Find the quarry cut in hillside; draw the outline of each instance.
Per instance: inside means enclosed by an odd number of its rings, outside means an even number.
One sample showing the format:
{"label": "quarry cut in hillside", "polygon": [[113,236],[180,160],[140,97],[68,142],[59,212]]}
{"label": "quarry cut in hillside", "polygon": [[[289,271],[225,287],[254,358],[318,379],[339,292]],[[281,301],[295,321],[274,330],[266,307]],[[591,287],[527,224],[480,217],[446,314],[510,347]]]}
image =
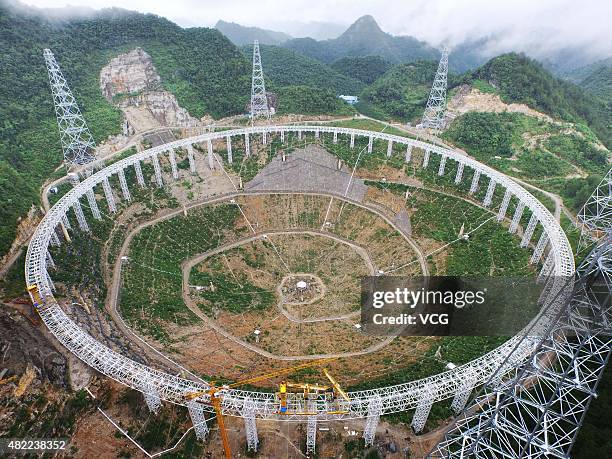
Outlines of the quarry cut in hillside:
{"label": "quarry cut in hillside", "polygon": [[174,95],[162,89],[160,78],[149,54],[138,47],[131,51],[113,58],[100,72],[100,88],[102,93],[107,100],[121,109],[127,122],[126,133],[137,133],[166,126],[179,127],[194,127],[200,125],[200,121],[190,116],[186,109],[180,107]]}

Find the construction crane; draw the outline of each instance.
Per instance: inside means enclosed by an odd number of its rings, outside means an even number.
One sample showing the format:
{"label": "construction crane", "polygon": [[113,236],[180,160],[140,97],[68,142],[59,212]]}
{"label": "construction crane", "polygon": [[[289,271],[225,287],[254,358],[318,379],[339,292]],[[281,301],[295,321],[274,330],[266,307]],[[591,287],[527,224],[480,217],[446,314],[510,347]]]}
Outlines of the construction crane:
{"label": "construction crane", "polygon": [[[200,396],[208,395],[212,406],[215,412],[219,426],[219,431],[221,436],[226,459],[231,459],[231,450],[224,421],[224,417],[222,411],[222,395],[221,391],[269,379],[304,368],[317,366],[335,359],[321,359],[305,363],[295,366],[278,370],[255,377],[241,380],[231,384],[218,387],[215,386],[214,382],[210,382],[210,388],[204,391],[192,392],[185,395],[186,400],[197,400]],[[285,387],[285,412],[286,410],[286,390],[287,386],[285,382]],[[283,406],[281,400],[281,411]]]}
{"label": "construction crane", "polygon": [[34,284],[27,287],[27,290],[31,297],[34,308],[37,310],[44,305],[44,300],[40,294],[39,290],[37,285]]}

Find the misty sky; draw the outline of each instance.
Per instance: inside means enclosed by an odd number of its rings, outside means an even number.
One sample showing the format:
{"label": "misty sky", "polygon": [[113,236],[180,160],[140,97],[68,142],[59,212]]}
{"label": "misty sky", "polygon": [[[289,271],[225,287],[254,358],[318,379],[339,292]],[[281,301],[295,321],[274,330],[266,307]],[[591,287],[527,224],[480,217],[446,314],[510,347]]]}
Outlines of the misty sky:
{"label": "misty sky", "polygon": [[534,54],[564,47],[587,48],[593,56],[606,57],[612,55],[612,28],[609,23],[612,16],[612,1],[608,0],[368,0],[136,0],[22,0],[27,4],[40,7],[88,6],[98,8],[113,6],[161,15],[183,26],[213,26],[218,19],[292,33],[291,24],[315,21],[348,25],[362,15],[371,14],[376,18],[382,29],[395,35],[411,35],[435,45],[445,40],[455,44],[466,39],[475,39],[493,34],[503,37],[492,51],[529,51]]}

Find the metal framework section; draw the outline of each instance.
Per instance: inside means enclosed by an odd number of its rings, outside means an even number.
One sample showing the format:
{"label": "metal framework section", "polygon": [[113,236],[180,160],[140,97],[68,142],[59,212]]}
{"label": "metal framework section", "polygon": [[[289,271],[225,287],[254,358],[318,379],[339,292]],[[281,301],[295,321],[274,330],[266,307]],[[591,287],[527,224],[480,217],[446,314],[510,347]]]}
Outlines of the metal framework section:
{"label": "metal framework section", "polygon": [[414,415],[412,420],[411,425],[414,431],[418,433],[418,432],[422,431],[425,425],[433,404],[436,398],[435,393],[435,388],[427,387],[423,389],[419,402],[416,407]]}
{"label": "metal framework section", "polygon": [[490,180],[488,186],[487,191],[485,197],[483,201],[483,205],[486,207],[490,206],[492,202],[493,196],[495,190],[496,184],[494,180]]}
{"label": "metal framework section", "polygon": [[270,119],[270,111],[268,105],[267,96],[265,86],[260,53],[258,40],[255,40],[253,46],[252,80],[250,116],[252,121],[257,117],[262,116]]}
{"label": "metal framework section", "polygon": [[227,135],[226,139],[227,159],[227,160],[230,165],[233,163],[232,146],[231,137]]}
{"label": "metal framework section", "polygon": [[315,452],[316,448],[316,443],[317,421],[317,415],[308,416],[307,423],[306,451],[307,454],[311,454]]}
{"label": "metal framework section", "polygon": [[449,49],[445,46],[442,50],[442,54],[430,93],[429,98],[423,116],[421,124],[422,128],[438,130],[444,128],[444,117],[446,105],[447,76],[448,70],[448,61]]}
{"label": "metal framework section", "polygon": [[255,417],[255,406],[253,400],[249,398],[245,398],[244,405],[242,414],[245,424],[245,428],[247,440],[247,447],[249,451],[256,451],[259,443]]}
{"label": "metal framework section", "polygon": [[95,143],[84,118],[53,54],[50,49],[44,49],[43,54],[45,61],[54,102],[55,110],[65,161],[69,167],[87,164],[95,160]]}
{"label": "metal framework section", "polygon": [[383,409],[382,401],[380,397],[374,397],[368,402],[367,416],[364,431],[364,435],[365,445],[369,446],[373,445],[376,431]]}
{"label": "metal framework section", "polygon": [[127,183],[125,175],[124,170],[120,170],[118,173],[120,185],[121,186],[122,194],[125,200],[129,202],[131,201],[131,195]]}
{"label": "metal framework section", "polygon": [[506,212],[512,196],[512,194],[510,190],[506,190],[499,209],[497,215],[497,221],[501,221],[505,218]]}
{"label": "metal framework section", "polygon": [[429,149],[425,149],[422,165],[423,168],[427,168],[429,161],[430,157],[430,153]]}
{"label": "metal framework section", "polygon": [[203,440],[208,436],[209,430],[206,420],[202,403],[195,400],[191,400],[187,403],[187,407],[193,424],[197,439]]}
{"label": "metal framework section", "polygon": [[[190,170],[191,173],[194,174],[196,173],[196,168],[193,145],[189,144],[186,147]],[[230,158],[230,165],[231,163],[231,144],[228,148],[228,154]]]}
{"label": "metal framework section", "polygon": [[108,178],[106,178],[102,181],[103,189],[105,196],[109,209],[112,213],[116,213],[117,209],[116,210],[116,205],[113,193]]}
{"label": "metal framework section", "polygon": [[479,182],[480,175],[480,171],[475,169],[471,184],[469,192],[470,195],[473,194],[477,191]]}
{"label": "metal framework section", "polygon": [[[209,385],[150,368],[112,350],[86,333],[66,315],[51,293],[51,280],[48,276],[46,253],[58,226],[65,220],[67,212],[74,208],[80,228],[88,229],[78,201],[90,190],[129,167],[137,168],[141,161],[152,161],[155,167],[155,158],[170,149],[185,148],[190,145],[225,139],[229,136],[235,139],[247,138],[252,135],[305,132],[335,133],[350,138],[374,139],[406,146],[407,152],[411,147],[426,150],[478,171],[515,196],[519,206],[527,207],[537,218],[548,238],[547,276],[571,276],[574,272],[574,262],[569,242],[556,220],[542,204],[512,179],[452,149],[422,141],[385,133],[330,126],[285,125],[281,126],[259,126],[225,131],[205,133],[141,151],[99,170],[78,183],[51,208],[40,222],[29,243],[25,264],[26,284],[38,286],[41,292],[49,292],[41,317],[53,335],[71,352],[97,371],[142,392],[142,381],[150,380],[159,399],[186,406],[185,393],[207,391]],[[330,401],[322,393],[317,399],[317,421],[368,417],[369,402],[378,396],[382,404],[382,415],[416,408],[421,400],[424,388],[430,388],[436,401],[454,398],[468,376],[475,375],[479,384],[491,377],[514,349],[517,361],[525,360],[533,350],[533,342],[524,342],[517,335],[494,350],[468,363],[424,379],[384,387],[348,393],[351,402],[346,402],[340,411],[336,405],[337,401]],[[304,399],[302,393],[288,399],[287,414],[279,416],[278,401],[273,393],[229,389],[224,391],[222,408],[225,415],[242,416],[246,398],[252,402],[254,418],[279,419],[303,422]],[[203,410],[210,412],[214,410],[206,403]]]}
{"label": "metal framework section", "polygon": [[169,152],[169,159],[171,166],[172,174],[174,180],[178,179],[178,171],[174,149],[170,149]]}
{"label": "metal framework section", "polygon": [[581,235],[579,246],[581,250],[607,233],[612,227],[612,169],[610,169],[591,195],[577,216],[580,223]]}
{"label": "metal framework section", "polygon": [[137,179],[138,184],[142,187],[146,186],[145,185],[145,182],[140,163],[140,161],[136,161],[134,164],[134,167]]}
{"label": "metal framework section", "polygon": [[101,214],[99,210],[93,189],[91,189],[87,191],[86,196],[90,210],[91,210],[93,217],[97,220],[101,220]]}
{"label": "metal framework section", "polygon": [[152,156],[152,160],[154,168],[155,177],[158,187],[162,187],[164,186],[161,169],[159,161],[158,154],[156,154]]}
{"label": "metal framework section", "polygon": [[438,176],[442,176],[444,175],[446,160],[447,159],[446,156],[442,156],[440,160],[440,162],[438,172]]}
{"label": "metal framework section", "polygon": [[518,364],[515,377],[507,382],[485,388],[450,429],[428,457],[441,458],[493,457],[498,458],[568,458],[585,413],[592,399],[597,396],[597,386],[612,351],[611,303],[612,287],[612,237],[609,233],[590,253],[578,269],[576,279],[572,281],[573,293],[569,302],[562,301],[549,322],[547,330],[529,358]]}
{"label": "metal framework section", "polygon": [[454,182],[456,183],[454,184],[458,184],[461,182],[463,173],[464,167],[465,166],[463,162],[459,162],[455,178]]}

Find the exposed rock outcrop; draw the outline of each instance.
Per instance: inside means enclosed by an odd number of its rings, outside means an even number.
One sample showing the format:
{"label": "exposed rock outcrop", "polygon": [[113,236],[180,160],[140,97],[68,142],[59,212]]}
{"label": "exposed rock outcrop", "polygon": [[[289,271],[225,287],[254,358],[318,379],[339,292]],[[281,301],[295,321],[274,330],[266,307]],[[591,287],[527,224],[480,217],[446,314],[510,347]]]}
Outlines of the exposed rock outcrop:
{"label": "exposed rock outcrop", "polygon": [[100,89],[105,98],[122,110],[129,126],[129,133],[137,133],[166,126],[179,127],[193,127],[201,125],[200,121],[194,118],[183,108],[178,103],[174,95],[162,89],[161,80],[149,55],[141,48],[136,48],[129,52],[118,56],[110,61],[100,72]]}

